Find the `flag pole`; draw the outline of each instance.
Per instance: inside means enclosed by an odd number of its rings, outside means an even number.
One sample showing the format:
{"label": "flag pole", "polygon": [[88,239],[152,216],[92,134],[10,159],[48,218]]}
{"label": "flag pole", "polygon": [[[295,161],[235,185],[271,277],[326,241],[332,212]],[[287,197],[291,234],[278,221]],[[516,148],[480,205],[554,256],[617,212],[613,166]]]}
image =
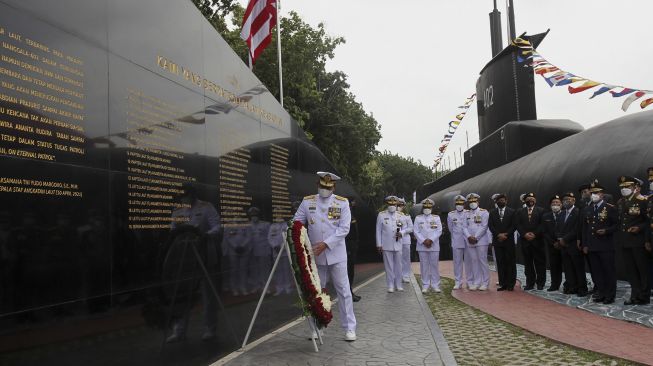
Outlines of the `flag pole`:
{"label": "flag pole", "polygon": [[281,20],[279,12],[280,6],[280,0],[276,0],[275,5],[276,5],[277,31],[278,67],[279,65],[279,100],[283,109],[284,103],[283,90],[282,67],[281,44],[281,35],[280,30]]}

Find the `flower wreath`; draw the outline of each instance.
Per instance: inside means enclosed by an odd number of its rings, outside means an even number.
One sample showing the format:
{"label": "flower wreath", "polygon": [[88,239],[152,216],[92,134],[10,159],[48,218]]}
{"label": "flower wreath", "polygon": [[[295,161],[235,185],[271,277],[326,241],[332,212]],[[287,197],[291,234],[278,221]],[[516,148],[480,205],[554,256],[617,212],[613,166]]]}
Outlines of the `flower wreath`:
{"label": "flower wreath", "polygon": [[302,293],[301,295],[303,300],[302,305],[305,315],[309,315],[316,319],[317,323],[320,328],[325,327],[329,324],[333,316],[331,311],[332,305],[331,299],[326,289],[321,288],[319,276],[315,262],[313,259],[313,253],[307,231],[303,224],[299,221],[295,221],[289,231],[292,232],[288,236],[292,241],[290,244],[294,252],[293,269]]}

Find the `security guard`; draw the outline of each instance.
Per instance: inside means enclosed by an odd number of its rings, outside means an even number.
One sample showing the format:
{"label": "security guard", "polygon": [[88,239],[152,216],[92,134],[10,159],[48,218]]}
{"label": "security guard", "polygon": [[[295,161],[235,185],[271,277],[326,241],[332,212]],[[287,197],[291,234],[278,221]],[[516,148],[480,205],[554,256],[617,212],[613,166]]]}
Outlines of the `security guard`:
{"label": "security guard", "polygon": [[442,233],[442,224],[439,216],[431,214],[434,203],[431,199],[426,199],[422,201],[422,214],[417,216],[415,220],[414,233],[417,242],[416,246],[420,259],[420,270],[423,288],[421,293],[426,293],[430,287],[437,293],[441,292],[440,286],[439,263],[439,252],[440,250],[439,239]]}
{"label": "security guard", "polygon": [[404,198],[398,198],[398,212],[404,219],[403,228],[405,228],[406,234],[402,236],[402,282],[406,283],[410,283],[411,267],[411,238],[410,234],[414,232],[413,223],[412,219],[410,215],[403,212],[406,203]]}
{"label": "security guard", "polygon": [[399,291],[404,291],[402,284],[402,263],[401,258],[403,246],[402,238],[406,233],[407,228],[404,227],[404,218],[397,213],[398,198],[395,196],[389,196],[384,199],[387,206],[386,210],[380,212],[377,217],[376,228],[376,245],[378,250],[383,256],[384,263],[386,274],[386,280],[389,293],[393,293],[395,289]]}
{"label": "security guard", "polygon": [[466,198],[468,203],[469,209],[465,214],[465,222],[463,226],[463,231],[468,244],[465,255],[470,257],[474,281],[472,285],[468,284],[469,290],[475,290],[486,291],[489,287],[489,268],[487,260],[487,256],[489,243],[488,230],[489,212],[478,206],[480,196],[475,193],[469,193]]}
{"label": "security guard", "polygon": [[[465,223],[465,211],[464,206],[466,201],[465,197],[461,195],[456,195],[454,199],[455,210],[448,213],[447,218],[447,226],[450,232],[451,240],[451,245],[453,254],[455,283],[453,289],[457,290],[462,287],[463,265],[464,256],[467,245],[467,240],[463,231],[463,227]],[[464,266],[468,287],[473,283],[473,279],[469,264]]]}
{"label": "security guard", "polygon": [[598,180],[594,180],[590,185],[591,200],[592,204],[586,207],[582,212],[581,223],[582,227],[581,231],[582,235],[581,243],[583,252],[588,255],[590,263],[596,290],[593,296],[593,301],[608,304],[614,303],[616,293],[616,279],[615,256],[613,236],[618,227],[619,222],[617,210],[611,205],[604,201],[604,187],[599,184]]}
{"label": "security guard", "polygon": [[318,171],[318,195],[305,196],[293,219],[307,225],[308,235],[312,244],[322,288],[325,288],[329,276],[337,292],[341,325],[345,332],[345,341],[356,341],[356,320],[353,309],[352,295],[348,279],[346,246],[345,239],[350,230],[351,216],[348,199],[334,194],[336,182],[341,179],[333,173]]}
{"label": "security guard", "polygon": [[626,305],[648,304],[650,300],[649,265],[648,253],[645,248],[646,234],[648,226],[647,213],[647,199],[634,190],[637,183],[635,178],[631,176],[621,176],[618,181],[622,197],[617,203],[617,207],[619,222],[619,227],[616,233],[616,239],[621,244],[625,269],[631,288],[631,298],[623,303]]}

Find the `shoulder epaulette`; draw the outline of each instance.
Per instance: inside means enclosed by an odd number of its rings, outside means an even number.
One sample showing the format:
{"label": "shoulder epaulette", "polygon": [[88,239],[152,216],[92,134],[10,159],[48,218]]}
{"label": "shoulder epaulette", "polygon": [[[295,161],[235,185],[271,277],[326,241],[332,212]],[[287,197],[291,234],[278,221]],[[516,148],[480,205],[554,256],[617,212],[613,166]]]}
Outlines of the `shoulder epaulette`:
{"label": "shoulder epaulette", "polygon": [[609,203],[605,202],[606,205],[610,207],[613,207],[614,209],[614,205]]}
{"label": "shoulder epaulette", "polygon": [[306,196],[303,198],[307,200],[314,199],[315,199],[316,195],[308,195],[310,196]]}
{"label": "shoulder epaulette", "polygon": [[480,211],[487,211],[487,210],[483,208],[479,208]]}
{"label": "shoulder epaulette", "polygon": [[454,210],[452,211],[448,212],[450,213],[455,213],[457,211]]}
{"label": "shoulder epaulette", "polygon": [[647,200],[647,197],[644,196],[640,194],[640,196],[639,194],[636,198],[639,200],[643,200],[641,201]]}
{"label": "shoulder epaulette", "polygon": [[337,195],[334,195],[335,199],[342,201],[347,201],[347,198]]}

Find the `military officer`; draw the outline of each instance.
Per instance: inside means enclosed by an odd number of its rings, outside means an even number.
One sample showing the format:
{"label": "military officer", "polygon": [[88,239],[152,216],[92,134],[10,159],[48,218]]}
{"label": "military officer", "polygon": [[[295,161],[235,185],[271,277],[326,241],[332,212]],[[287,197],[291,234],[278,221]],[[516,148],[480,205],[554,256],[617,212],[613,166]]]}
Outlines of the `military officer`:
{"label": "military officer", "polygon": [[384,199],[387,206],[386,210],[380,212],[377,217],[376,228],[376,243],[377,249],[383,256],[386,275],[386,280],[389,293],[393,293],[395,289],[399,291],[404,291],[402,284],[402,268],[401,258],[403,246],[402,239],[408,229],[404,227],[404,221],[403,217],[397,213],[398,200],[396,196],[389,196]]}
{"label": "military officer", "polygon": [[489,243],[488,234],[488,229],[489,211],[479,207],[479,203],[480,196],[475,193],[469,193],[466,198],[468,203],[469,209],[466,213],[463,228],[463,232],[467,240],[468,245],[465,253],[465,257],[469,254],[471,262],[471,268],[473,272],[474,281],[472,285],[468,284],[469,290],[475,290],[486,291],[489,287],[489,268],[487,260],[487,256]]}
{"label": "military officer", "polygon": [[420,270],[423,288],[421,292],[426,293],[430,287],[437,293],[441,292],[440,286],[439,263],[439,254],[440,248],[439,243],[439,239],[442,233],[442,224],[439,216],[431,214],[434,203],[431,199],[426,199],[422,201],[422,214],[417,216],[415,220],[414,230],[414,234],[416,238],[416,246],[420,259]]}
{"label": "military officer", "polygon": [[463,270],[464,268],[468,286],[473,283],[473,278],[468,264],[467,263],[463,269],[463,262],[467,245],[467,240],[463,231],[463,227],[465,222],[465,211],[464,206],[466,202],[465,196],[457,195],[454,199],[455,210],[448,213],[447,218],[447,226],[450,232],[451,238],[451,245],[453,254],[455,283],[453,289],[456,290],[461,288],[463,283]]}
{"label": "military officer", "polygon": [[346,246],[345,239],[350,230],[351,216],[348,199],[334,194],[335,186],[340,177],[332,173],[318,171],[318,194],[304,197],[293,219],[307,225],[308,235],[312,244],[322,288],[326,287],[327,279],[330,278],[336,290],[338,298],[338,305],[342,327],[345,331],[345,341],[356,341],[356,320],[353,309],[352,295],[348,279]]}
{"label": "military officer", "polygon": [[581,243],[583,252],[587,254],[590,262],[596,289],[592,300],[606,304],[613,304],[616,294],[616,274],[613,235],[618,227],[618,214],[616,209],[604,200],[604,187],[599,184],[598,180],[594,180],[590,185],[591,200],[592,204],[586,207],[582,212],[581,223],[582,227],[581,231],[582,235]]}
{"label": "military officer", "polygon": [[411,238],[410,234],[414,232],[413,223],[412,219],[410,215],[403,212],[406,203],[404,198],[399,198],[398,203],[398,213],[404,218],[403,227],[405,230],[406,234],[402,236],[402,282],[406,283],[410,283],[411,267],[411,260],[410,256],[411,248]]}
{"label": "military officer", "polygon": [[625,301],[624,305],[648,304],[650,300],[649,265],[648,253],[645,248],[647,227],[649,226],[647,218],[647,199],[638,193],[635,188],[637,184],[636,178],[629,176],[621,176],[618,181],[622,197],[617,203],[617,207],[619,222],[619,227],[616,233],[616,239],[621,244],[625,269],[631,288],[631,295],[629,300]]}

